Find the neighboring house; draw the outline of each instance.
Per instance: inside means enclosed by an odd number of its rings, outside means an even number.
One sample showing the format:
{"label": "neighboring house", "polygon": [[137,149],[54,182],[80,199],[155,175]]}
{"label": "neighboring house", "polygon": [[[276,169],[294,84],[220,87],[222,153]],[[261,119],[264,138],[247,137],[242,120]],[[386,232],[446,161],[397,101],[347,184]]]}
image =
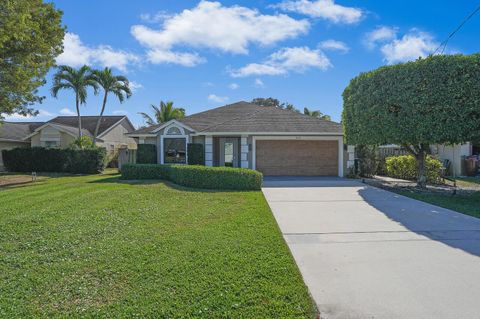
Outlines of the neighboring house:
{"label": "neighboring house", "polygon": [[[74,140],[78,138],[78,118],[75,116],[58,116],[38,127],[30,134],[25,137],[25,140],[29,140],[32,147],[57,147],[64,148],[69,146]],[[105,147],[108,151],[112,152],[116,149],[126,147],[135,148],[135,140],[124,134],[134,131],[135,128],[126,116],[103,116],[100,125],[96,145],[101,147]],[[82,135],[93,138],[98,116],[82,116]]]}
{"label": "neighboring house", "polygon": [[20,147],[30,147],[30,141],[24,140],[25,137],[32,133],[35,129],[44,124],[43,122],[4,122],[0,124],[0,170],[4,169],[3,168],[2,150],[7,150]]}
{"label": "neighboring house", "polygon": [[245,102],[239,102],[192,115],[179,120],[174,120],[161,124],[139,129],[126,135],[136,138],[139,144],[153,144],[157,146],[158,164],[175,163],[186,163],[188,158],[187,143],[201,143],[204,147],[206,166],[226,166],[256,169],[267,175],[318,176],[344,176],[344,142],[343,129],[341,124],[274,107],[260,106]]}
{"label": "neighboring house", "polygon": [[[448,174],[460,176],[465,174],[464,158],[474,155],[480,155],[480,145],[473,143],[469,142],[464,144],[446,145],[431,145],[431,154],[441,160],[450,160],[450,166]],[[407,152],[402,150],[400,146],[392,144],[388,145],[384,145],[380,146],[384,153],[389,156],[405,154],[409,154]]]}
{"label": "neighboring house", "polygon": [[[50,148],[54,147],[65,148],[69,146],[78,136],[78,118],[75,116],[60,116],[54,118],[47,122],[5,122],[0,124],[0,170],[4,164],[1,158],[1,150],[19,147],[45,147]],[[135,128],[126,116],[104,116],[100,125],[98,136],[97,146],[104,147],[111,153],[120,148],[136,148],[136,143],[134,139],[125,135],[135,130]],[[82,116],[82,131],[83,135],[93,138],[98,116]]]}

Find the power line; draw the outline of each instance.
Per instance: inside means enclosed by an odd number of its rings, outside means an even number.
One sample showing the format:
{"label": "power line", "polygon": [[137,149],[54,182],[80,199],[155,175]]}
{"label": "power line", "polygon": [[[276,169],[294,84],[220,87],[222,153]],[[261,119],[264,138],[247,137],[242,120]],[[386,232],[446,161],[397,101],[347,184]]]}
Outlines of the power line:
{"label": "power line", "polygon": [[432,54],[433,55],[437,53],[440,48],[442,48],[440,54],[443,54],[445,50],[449,40],[469,21],[474,15],[480,11],[480,4],[472,13],[468,15],[454,31],[448,36],[446,40],[442,42],[439,46]]}

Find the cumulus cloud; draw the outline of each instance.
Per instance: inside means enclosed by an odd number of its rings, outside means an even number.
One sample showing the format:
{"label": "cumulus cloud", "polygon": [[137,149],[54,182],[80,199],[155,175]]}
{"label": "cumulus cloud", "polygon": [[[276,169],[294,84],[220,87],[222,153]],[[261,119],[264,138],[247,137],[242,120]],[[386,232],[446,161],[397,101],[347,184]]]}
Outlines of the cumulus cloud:
{"label": "cumulus cloud", "polygon": [[153,14],[145,13],[140,15],[140,19],[144,22],[149,23],[158,23],[162,22],[167,19],[171,17],[172,17],[172,15],[167,13],[168,12],[161,10],[163,11],[158,11],[157,13]]}
{"label": "cumulus cloud", "polygon": [[103,67],[113,67],[125,72],[127,69],[127,65],[139,61],[139,57],[137,55],[120,50],[116,50],[107,45],[102,45],[94,47],[85,46],[77,34],[71,33],[66,33],[63,42],[64,48],[64,52],[56,58],[56,63],[60,65],[64,64],[74,67],[78,67],[84,65],[99,65]]}
{"label": "cumulus cloud", "polygon": [[274,7],[286,11],[300,13],[311,17],[324,19],[338,24],[342,23],[347,24],[353,24],[358,22],[364,17],[364,13],[360,8],[349,7],[336,4],[333,0],[318,0],[314,1],[304,0],[287,0],[273,6]]}
{"label": "cumulus cloud", "polygon": [[207,98],[208,100],[217,103],[223,103],[227,101],[228,101],[229,98],[228,97],[220,96],[213,94],[209,94]]}
{"label": "cumulus cloud", "polygon": [[29,121],[33,119],[34,120],[37,118],[44,118],[53,117],[57,115],[55,114],[43,109],[39,109],[38,115],[36,116],[29,115],[25,116],[21,114],[17,113],[9,114],[10,115],[4,114],[5,113],[0,114],[0,118],[3,118],[2,117],[7,121]]}
{"label": "cumulus cloud", "polygon": [[374,48],[378,46],[383,56],[385,62],[389,64],[400,63],[418,59],[420,57],[425,57],[432,53],[437,48],[439,44],[432,35],[428,33],[415,28],[411,29],[401,37],[399,37],[397,28],[382,26],[367,34],[367,46],[370,48]]}
{"label": "cumulus cloud", "polygon": [[195,53],[177,52],[173,53],[174,47],[205,48],[233,54],[247,54],[250,45],[254,44],[261,45],[272,45],[286,39],[293,38],[308,31],[310,25],[307,20],[296,20],[284,14],[266,15],[262,14],[256,10],[240,6],[224,6],[219,2],[201,1],[197,6],[172,16],[165,18],[160,29],[153,29],[144,25],[134,25],[131,29],[132,35],[144,46],[148,49],[148,55],[152,63],[175,63],[188,66],[192,66],[205,61]]}
{"label": "cumulus cloud", "polygon": [[240,77],[266,75],[282,75],[287,74],[292,71],[300,73],[306,71],[307,69],[314,68],[325,70],[332,66],[331,65],[330,61],[324,53],[319,49],[311,49],[307,47],[294,47],[290,48],[284,48],[270,55],[268,59],[262,63],[252,63],[240,68],[236,70],[229,70],[232,77]]}
{"label": "cumulus cloud", "polygon": [[236,83],[232,83],[228,85],[229,88],[233,90],[235,90],[239,88],[240,86]]}
{"label": "cumulus cloud", "polygon": [[429,33],[416,30],[411,30],[409,33],[405,34],[402,38],[393,40],[393,41],[382,46],[381,51],[384,56],[385,61],[390,64],[409,61],[418,59],[420,57],[425,57],[432,53],[439,45]]}
{"label": "cumulus cloud", "polygon": [[70,116],[75,115],[77,114],[72,110],[68,108],[64,107],[66,108],[63,108],[58,112],[62,115],[66,115]]}
{"label": "cumulus cloud", "polygon": [[143,85],[140,83],[134,81],[130,81],[129,84],[129,86],[131,90],[133,93],[137,91],[142,88],[143,88]]}
{"label": "cumulus cloud", "polygon": [[119,109],[120,110],[114,110],[112,113],[112,114],[117,115],[128,115],[128,111]]}
{"label": "cumulus cloud", "polygon": [[323,41],[319,44],[319,48],[326,50],[338,51],[342,53],[346,53],[349,51],[349,47],[343,42],[331,39]]}
{"label": "cumulus cloud", "polygon": [[384,26],[379,26],[374,30],[372,31],[367,33],[365,37],[365,44],[368,48],[373,49],[379,43],[392,40],[396,38],[397,36],[398,28],[394,27]]}
{"label": "cumulus cloud", "polygon": [[184,66],[188,67],[192,67],[207,61],[196,53],[176,52],[167,50],[157,49],[152,49],[147,52],[148,59],[151,63],[158,64],[175,64]]}

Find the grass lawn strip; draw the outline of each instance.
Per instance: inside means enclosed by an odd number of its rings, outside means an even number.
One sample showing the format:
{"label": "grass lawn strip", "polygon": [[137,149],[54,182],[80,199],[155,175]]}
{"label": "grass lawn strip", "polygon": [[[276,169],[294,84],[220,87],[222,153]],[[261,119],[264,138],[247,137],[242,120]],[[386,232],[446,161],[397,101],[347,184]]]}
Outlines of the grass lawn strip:
{"label": "grass lawn strip", "polygon": [[21,317],[210,318],[314,318],[315,308],[301,277],[261,192],[220,192],[186,189],[159,182],[120,183],[116,175],[53,177],[38,183],[0,189],[0,280],[0,317],[10,318]]}

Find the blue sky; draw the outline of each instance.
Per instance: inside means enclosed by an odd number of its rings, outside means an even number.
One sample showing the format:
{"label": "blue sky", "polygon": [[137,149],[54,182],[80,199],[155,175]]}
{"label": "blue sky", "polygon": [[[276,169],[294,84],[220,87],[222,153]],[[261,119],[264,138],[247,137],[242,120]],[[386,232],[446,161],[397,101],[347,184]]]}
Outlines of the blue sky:
{"label": "blue sky", "polygon": [[[54,4],[63,11],[68,33],[64,41],[65,51],[56,61],[60,64],[67,64],[77,67],[86,63],[95,68],[112,67],[116,73],[127,76],[135,89],[131,99],[121,104],[112,97],[107,107],[107,114],[127,114],[135,125],[144,124],[138,112],[150,111],[150,105],[169,100],[179,107],[184,107],[189,114],[241,100],[250,100],[256,97],[274,97],[291,103],[299,108],[308,107],[330,115],[339,122],[342,109],[342,92],[352,77],[382,65],[403,62],[427,55],[434,50],[478,3],[470,0],[446,1],[386,1],[370,0],[360,1],[334,0],[223,1],[219,2],[207,1],[150,0],[122,1],[96,0],[73,1],[57,0]],[[41,112],[37,118],[21,119],[15,114],[6,120],[46,120],[57,115],[68,115],[74,111],[73,94],[61,91],[57,100],[49,94],[52,72],[39,92],[47,97],[42,104],[35,107]],[[447,53],[474,53],[480,50],[480,15],[476,15],[448,44]],[[81,109],[82,115],[97,115],[102,101],[91,93],[86,104]]]}

